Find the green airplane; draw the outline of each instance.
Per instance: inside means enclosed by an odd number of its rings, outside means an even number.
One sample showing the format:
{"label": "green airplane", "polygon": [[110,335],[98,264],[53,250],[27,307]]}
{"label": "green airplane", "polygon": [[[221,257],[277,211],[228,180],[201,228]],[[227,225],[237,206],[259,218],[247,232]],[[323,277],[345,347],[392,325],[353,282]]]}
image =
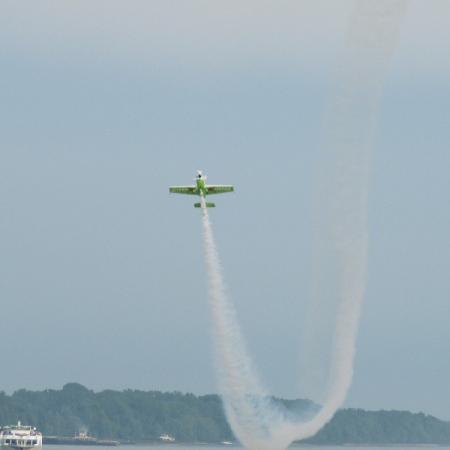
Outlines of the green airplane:
{"label": "green airplane", "polygon": [[[206,184],[207,177],[199,170],[195,179],[196,185],[194,186],[174,186],[169,188],[169,191],[172,193],[192,195],[197,195],[204,198],[208,195],[217,194],[223,193],[234,192],[234,187],[231,185],[210,185]],[[215,204],[210,202],[204,202],[207,208],[215,207]],[[199,208],[201,207],[201,203],[195,203],[193,207]]]}

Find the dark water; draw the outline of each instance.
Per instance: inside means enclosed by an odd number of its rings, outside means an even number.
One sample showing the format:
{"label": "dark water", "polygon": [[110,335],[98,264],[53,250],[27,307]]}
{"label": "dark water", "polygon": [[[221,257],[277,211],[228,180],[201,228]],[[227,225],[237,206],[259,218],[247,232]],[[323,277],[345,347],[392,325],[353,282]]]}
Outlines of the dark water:
{"label": "dark water", "polygon": [[[193,445],[189,444],[173,443],[175,444],[150,444],[128,445],[122,445],[118,447],[79,446],[49,445],[44,445],[44,450],[119,450],[206,450],[231,449],[242,448],[237,445],[225,445],[197,444]],[[450,446],[416,445],[374,446],[321,446],[295,445],[290,448],[298,449],[311,450],[392,450],[432,449],[440,448],[438,450],[450,450]]]}

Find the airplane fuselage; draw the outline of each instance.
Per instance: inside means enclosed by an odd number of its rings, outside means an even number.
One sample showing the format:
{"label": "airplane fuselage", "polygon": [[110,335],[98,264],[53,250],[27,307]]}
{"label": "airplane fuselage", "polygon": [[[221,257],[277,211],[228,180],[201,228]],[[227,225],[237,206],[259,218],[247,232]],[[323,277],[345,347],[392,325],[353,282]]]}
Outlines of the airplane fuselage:
{"label": "airplane fuselage", "polygon": [[206,182],[204,178],[198,178],[197,177],[196,182],[198,193],[198,195],[203,197],[206,196],[207,192]]}

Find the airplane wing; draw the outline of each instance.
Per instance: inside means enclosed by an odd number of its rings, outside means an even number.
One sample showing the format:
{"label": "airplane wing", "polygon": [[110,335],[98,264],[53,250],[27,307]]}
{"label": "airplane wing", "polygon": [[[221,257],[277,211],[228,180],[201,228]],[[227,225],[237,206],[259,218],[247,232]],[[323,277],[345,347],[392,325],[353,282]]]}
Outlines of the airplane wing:
{"label": "airplane wing", "polygon": [[174,187],[170,187],[169,190],[172,193],[185,194],[192,195],[198,195],[197,188],[196,186],[172,186]]}
{"label": "airplane wing", "polygon": [[234,187],[230,185],[208,185],[206,186],[207,190],[206,195],[217,194],[223,193],[232,192],[234,191]]}

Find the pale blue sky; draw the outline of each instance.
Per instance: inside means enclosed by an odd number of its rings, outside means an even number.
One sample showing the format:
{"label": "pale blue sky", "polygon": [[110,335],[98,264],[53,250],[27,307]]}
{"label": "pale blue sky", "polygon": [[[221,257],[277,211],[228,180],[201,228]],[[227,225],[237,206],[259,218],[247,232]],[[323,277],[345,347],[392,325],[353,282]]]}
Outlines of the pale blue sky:
{"label": "pale blue sky", "polygon": [[[205,277],[201,251],[199,215],[190,198],[168,196],[168,185],[190,182],[197,168],[203,168],[213,182],[236,184],[236,194],[217,198],[213,219],[228,284],[253,354],[266,382],[276,395],[297,396],[297,349],[305,306],[308,300],[312,247],[311,203],[314,165],[324,107],[329,99],[334,64],[342,43],[346,19],[353,2],[297,1],[263,2],[158,1],[106,2],[98,1],[29,3],[28,9],[11,0],[0,6],[0,232],[0,293],[3,313],[0,340],[11,364],[2,370],[1,389],[57,387],[74,380],[96,389],[124,387],[205,392],[216,391],[212,368]],[[446,0],[413,1],[385,87],[370,183],[370,241],[369,280],[358,342],[354,382],[347,402],[349,406],[422,410],[450,420],[450,288],[448,284],[450,163],[450,41],[448,37],[450,6]]]}

